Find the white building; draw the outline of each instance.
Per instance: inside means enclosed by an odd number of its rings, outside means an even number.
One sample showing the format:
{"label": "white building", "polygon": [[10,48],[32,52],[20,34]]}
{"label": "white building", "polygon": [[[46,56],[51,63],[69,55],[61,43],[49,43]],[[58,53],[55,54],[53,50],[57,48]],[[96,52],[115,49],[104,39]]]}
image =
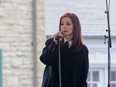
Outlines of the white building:
{"label": "white building", "polygon": [[[60,16],[64,14],[66,12],[71,12],[77,14],[80,20],[82,28],[82,32],[84,40],[84,42],[87,46],[89,49],[89,56],[90,66],[88,78],[88,87],[107,87],[108,77],[108,46],[107,41],[106,39],[106,44],[104,44],[104,35],[108,35],[108,33],[106,31],[108,25],[107,24],[107,14],[105,13],[106,9],[106,4],[105,0],[83,0],[45,0],[45,9],[46,31],[46,35],[48,35],[48,37],[52,35],[56,32],[58,31],[59,21]],[[116,1],[114,0],[112,0],[110,3],[110,13],[111,31],[112,41],[111,56],[111,80],[110,78],[111,86],[109,87],[116,87],[116,57],[115,59],[116,53],[116,14],[116,10],[115,4],[116,6]]]}

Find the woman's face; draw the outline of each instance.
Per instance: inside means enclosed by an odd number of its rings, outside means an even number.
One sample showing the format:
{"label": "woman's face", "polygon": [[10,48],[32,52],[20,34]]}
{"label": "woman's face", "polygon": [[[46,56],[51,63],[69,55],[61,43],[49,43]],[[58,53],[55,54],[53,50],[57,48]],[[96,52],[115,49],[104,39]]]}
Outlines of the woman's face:
{"label": "woman's face", "polygon": [[73,36],[73,25],[72,21],[70,17],[64,17],[63,19],[62,17],[60,28],[64,35],[65,36]]}

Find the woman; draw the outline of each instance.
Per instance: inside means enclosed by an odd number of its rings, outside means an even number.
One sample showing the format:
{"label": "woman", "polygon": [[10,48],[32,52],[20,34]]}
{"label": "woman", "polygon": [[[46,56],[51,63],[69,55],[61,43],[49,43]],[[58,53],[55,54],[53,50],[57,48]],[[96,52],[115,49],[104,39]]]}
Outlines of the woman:
{"label": "woman", "polygon": [[[40,57],[41,62],[45,64],[47,66],[51,65],[52,70],[51,73],[50,80],[48,81],[47,86],[43,86],[47,84],[45,83],[46,76],[43,77],[43,83],[42,87],[59,87],[59,81],[58,58],[58,42],[57,37],[62,37],[59,39],[60,43],[61,59],[61,75],[62,87],[87,87],[87,80],[86,82],[89,67],[88,54],[88,48],[83,44],[82,39],[81,30],[81,26],[78,18],[75,14],[71,13],[65,13],[62,17],[61,15],[59,26],[59,31],[55,34],[53,38],[51,38],[46,41],[46,45],[41,56]],[[68,47],[64,44],[67,43],[67,40],[69,44]]]}

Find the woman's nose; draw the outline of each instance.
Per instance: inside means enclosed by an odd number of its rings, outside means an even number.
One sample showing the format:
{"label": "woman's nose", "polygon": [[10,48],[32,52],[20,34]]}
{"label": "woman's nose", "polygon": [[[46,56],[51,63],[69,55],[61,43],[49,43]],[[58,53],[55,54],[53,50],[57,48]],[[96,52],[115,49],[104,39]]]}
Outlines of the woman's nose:
{"label": "woman's nose", "polygon": [[64,25],[63,28],[65,30],[68,28]]}

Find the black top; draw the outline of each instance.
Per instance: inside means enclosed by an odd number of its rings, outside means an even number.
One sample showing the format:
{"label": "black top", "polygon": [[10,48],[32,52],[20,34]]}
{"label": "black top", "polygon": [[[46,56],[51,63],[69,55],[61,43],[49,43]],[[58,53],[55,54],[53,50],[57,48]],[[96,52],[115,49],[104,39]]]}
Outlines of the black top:
{"label": "black top", "polygon": [[[86,81],[89,67],[88,54],[88,50],[86,46],[84,44],[84,47],[79,52],[75,52],[70,48],[64,47],[66,46],[61,46],[61,74],[62,83],[62,87],[87,87],[87,83]],[[46,45],[45,48],[44,48],[41,56],[40,57],[41,62],[42,62],[46,65],[51,65],[52,67],[52,78],[50,82],[50,87],[60,87],[58,86],[59,82],[59,78],[58,75],[59,77],[58,71],[59,73],[58,66],[58,45],[52,40],[54,39],[49,39],[46,41]]]}

